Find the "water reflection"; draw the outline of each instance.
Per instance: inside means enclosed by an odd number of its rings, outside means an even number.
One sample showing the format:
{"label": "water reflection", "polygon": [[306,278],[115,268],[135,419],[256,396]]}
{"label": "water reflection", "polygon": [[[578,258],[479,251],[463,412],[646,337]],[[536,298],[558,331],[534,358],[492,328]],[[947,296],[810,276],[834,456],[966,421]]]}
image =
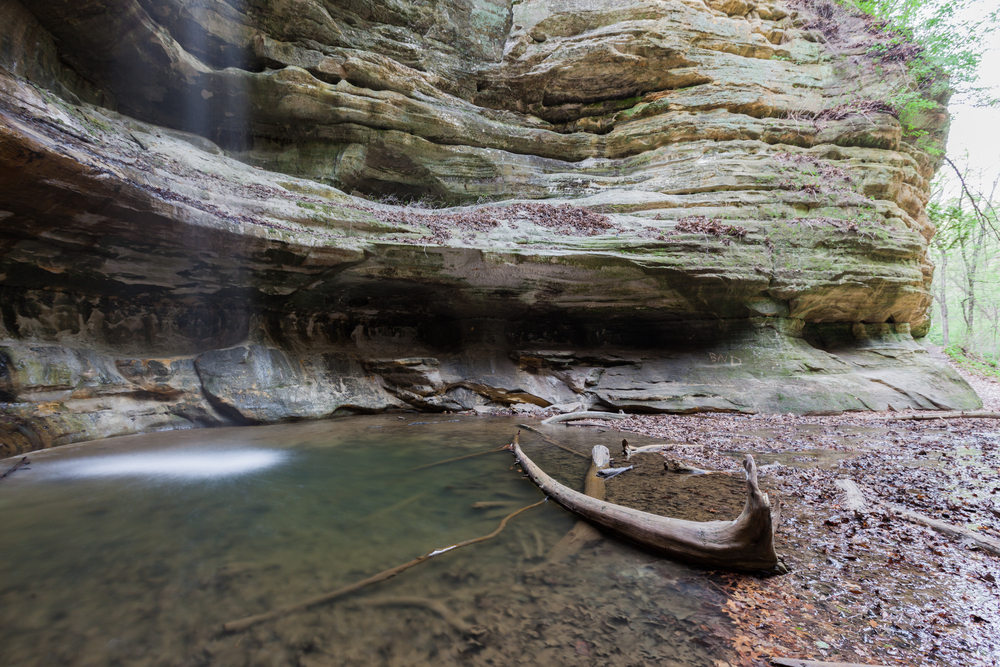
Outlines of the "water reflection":
{"label": "water reflection", "polygon": [[[719,610],[723,600],[705,572],[658,558],[612,540],[598,540],[555,562],[548,556],[576,519],[554,503],[545,503],[515,518],[497,538],[442,554],[392,579],[343,600],[268,623],[237,636],[221,634],[221,624],[339,588],[422,555],[495,530],[502,517],[543,497],[535,486],[511,468],[510,454],[500,451],[430,467],[425,465],[496,448],[517,432],[516,419],[487,418],[412,424],[387,415],[305,424],[149,434],[36,453],[30,471],[18,472],[0,487],[0,665],[121,665],[152,667],[185,665],[506,665],[529,661],[548,665],[710,665],[727,656],[729,621]],[[587,463],[522,431],[521,442],[534,460],[567,483],[580,486]],[[564,444],[582,451],[616,438],[593,429],[551,428]]]}
{"label": "water reflection", "polygon": [[194,453],[187,452],[131,454],[80,458],[72,461],[52,463],[44,467],[41,473],[44,477],[73,478],[125,477],[133,476],[199,480],[240,475],[278,465],[288,458],[288,452],[276,450],[221,450],[216,452]]}

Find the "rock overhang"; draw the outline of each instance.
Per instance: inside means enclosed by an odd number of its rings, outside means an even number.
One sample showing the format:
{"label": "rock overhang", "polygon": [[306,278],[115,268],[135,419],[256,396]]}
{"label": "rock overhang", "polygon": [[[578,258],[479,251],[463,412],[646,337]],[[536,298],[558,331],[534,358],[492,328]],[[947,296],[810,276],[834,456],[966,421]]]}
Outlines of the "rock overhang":
{"label": "rock overhang", "polygon": [[[42,444],[150,428],[326,416],[347,409],[459,409],[577,403],[633,410],[829,410],[974,406],[978,400],[964,384],[923,357],[909,335],[926,331],[931,267],[926,250],[933,228],[923,211],[936,158],[908,138],[893,113],[857,98],[887,94],[894,74],[874,78],[870,56],[843,48],[850,36],[874,38],[862,18],[842,15],[835,54],[806,26],[822,24],[807,4],[667,2],[576,6],[560,2],[473,3],[455,24],[465,39],[447,47],[436,35],[411,29],[452,7],[392,6],[397,14],[301,2],[299,15],[280,2],[269,11],[192,2],[32,3],[3,0],[1,12],[10,19],[0,71],[3,338],[7,344],[4,390],[23,428]],[[64,430],[46,437],[40,405],[62,395]],[[46,367],[82,369],[54,389],[37,378]],[[423,195],[465,206],[437,209],[405,200]],[[133,412],[133,426],[93,408],[107,397],[106,411]],[[177,369],[149,380],[149,366]],[[926,136],[940,142],[942,123]]]}

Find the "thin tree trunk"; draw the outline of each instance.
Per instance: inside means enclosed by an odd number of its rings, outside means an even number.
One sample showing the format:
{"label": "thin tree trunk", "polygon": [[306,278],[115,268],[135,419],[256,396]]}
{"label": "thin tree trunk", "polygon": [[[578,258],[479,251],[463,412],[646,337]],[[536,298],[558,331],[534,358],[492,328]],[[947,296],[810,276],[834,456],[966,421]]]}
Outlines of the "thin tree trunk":
{"label": "thin tree trunk", "polygon": [[940,266],[940,278],[939,282],[940,288],[940,294],[938,298],[940,307],[943,337],[943,346],[946,348],[950,346],[949,315],[947,299],[947,265],[948,259],[946,250],[942,247],[940,250],[941,261]]}

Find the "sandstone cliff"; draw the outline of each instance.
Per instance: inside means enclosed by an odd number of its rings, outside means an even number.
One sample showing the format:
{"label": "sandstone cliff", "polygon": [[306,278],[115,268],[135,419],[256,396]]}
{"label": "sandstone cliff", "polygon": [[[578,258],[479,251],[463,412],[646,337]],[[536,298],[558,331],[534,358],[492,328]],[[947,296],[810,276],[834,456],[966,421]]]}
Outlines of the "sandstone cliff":
{"label": "sandstone cliff", "polygon": [[153,429],[320,418],[344,411],[485,409],[575,404],[633,411],[823,411],[978,407],[978,398],[955,374],[934,364],[911,336],[926,333],[932,271],[926,246],[934,231],[923,210],[947,127],[947,85],[927,89],[936,108],[903,120],[917,134],[907,135],[890,105],[894,91],[908,84],[904,63],[885,55],[880,27],[829,3],[740,0],[445,0],[436,3],[370,0],[0,0],[0,423],[0,456],[77,440]]}

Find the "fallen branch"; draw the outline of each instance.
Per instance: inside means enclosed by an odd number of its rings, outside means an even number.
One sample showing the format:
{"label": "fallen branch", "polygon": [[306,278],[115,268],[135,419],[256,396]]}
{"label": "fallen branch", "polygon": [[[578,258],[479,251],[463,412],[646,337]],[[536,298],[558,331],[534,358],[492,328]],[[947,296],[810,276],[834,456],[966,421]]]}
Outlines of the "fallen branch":
{"label": "fallen branch", "polygon": [[539,430],[527,424],[518,424],[519,427],[539,435],[543,440],[570,453],[582,458],[591,458],[584,454],[579,452],[559,442],[545,434]]}
{"label": "fallen branch", "polygon": [[416,471],[425,469],[436,466],[483,455],[508,449],[506,445],[489,450],[452,458],[432,463],[419,466],[412,469],[412,471]]}
{"label": "fallen branch", "polygon": [[700,564],[735,570],[771,570],[778,562],[774,548],[771,510],[766,496],[758,489],[756,468],[752,456],[747,455],[744,465],[747,472],[747,501],[741,515],[734,521],[695,522],[654,515],[593,498],[564,486],[550,477],[526,456],[515,439],[511,446],[512,452],[532,481],[545,493],[561,505],[581,517],[623,538],[646,547],[663,555]]}
{"label": "fallen branch", "polygon": [[610,479],[616,476],[634,468],[631,464],[630,466],[624,467],[609,468],[598,471],[597,475],[605,480]]}
{"label": "fallen branch", "polygon": [[569,421],[573,421],[591,419],[608,419],[612,420],[621,419],[626,419],[628,415],[617,413],[590,411],[570,413],[553,416],[541,421],[542,424],[551,424]]}
{"label": "fallen branch", "polygon": [[277,608],[264,613],[229,622],[223,625],[223,632],[229,633],[242,631],[257,624],[292,614],[342,597],[367,586],[387,580],[406,570],[444,553],[491,539],[503,531],[509,520],[524,512],[545,502],[547,498],[520,509],[503,518],[498,527],[490,534],[461,542],[426,554],[406,563],[384,571],[358,582],[340,588],[328,593],[310,598],[298,603]]}
{"label": "fallen branch", "polygon": [[926,413],[885,417],[886,421],[923,420],[954,419],[963,418],[968,419],[1000,419],[1000,413],[996,412],[985,412],[981,411],[975,412],[962,412],[943,412],[931,414]]}
{"label": "fallen branch", "polygon": [[643,453],[662,453],[673,450],[675,446],[670,444],[657,444],[638,447],[629,446],[623,449],[626,460],[630,459],[632,455]]}
{"label": "fallen branch", "polygon": [[674,443],[660,443],[636,447],[629,444],[627,439],[622,439],[622,453],[628,461],[632,455],[640,453],[660,453],[673,449],[678,445]]}
{"label": "fallen branch", "polygon": [[925,526],[953,538],[970,541],[978,547],[995,555],[1000,555],[1000,540],[957,526],[896,506],[887,504],[886,506],[910,522]]}
{"label": "fallen branch", "polygon": [[[877,503],[882,507],[913,523],[930,528],[935,531],[959,540],[967,540],[973,543],[978,547],[995,555],[1000,555],[1000,540],[968,529],[941,521],[896,505],[885,503]],[[854,481],[843,477],[834,483],[845,492],[845,499],[841,505],[847,509],[852,509],[856,512],[864,511],[868,506],[862,491]]]}

